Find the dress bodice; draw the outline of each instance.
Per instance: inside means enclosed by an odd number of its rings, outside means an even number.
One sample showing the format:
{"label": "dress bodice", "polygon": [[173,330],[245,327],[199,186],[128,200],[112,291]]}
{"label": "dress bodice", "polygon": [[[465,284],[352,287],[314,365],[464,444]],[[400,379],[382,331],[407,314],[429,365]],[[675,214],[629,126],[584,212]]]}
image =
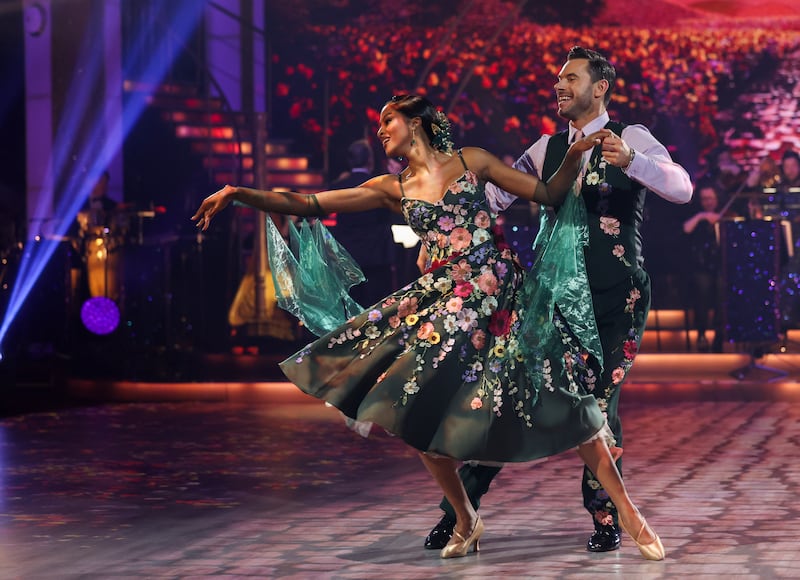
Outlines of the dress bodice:
{"label": "dress bodice", "polygon": [[452,182],[440,200],[435,202],[403,197],[402,202],[402,212],[408,224],[421,239],[428,252],[430,263],[440,263],[450,261],[454,256],[466,254],[493,239],[496,217],[490,210],[484,194],[485,183],[478,180],[475,174],[467,168],[462,175]]}

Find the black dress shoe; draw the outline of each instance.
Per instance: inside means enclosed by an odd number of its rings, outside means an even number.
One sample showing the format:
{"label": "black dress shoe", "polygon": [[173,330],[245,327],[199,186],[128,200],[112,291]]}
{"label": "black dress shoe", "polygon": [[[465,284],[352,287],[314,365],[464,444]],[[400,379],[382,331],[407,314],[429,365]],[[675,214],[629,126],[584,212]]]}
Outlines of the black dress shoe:
{"label": "black dress shoe", "polygon": [[598,526],[590,537],[587,543],[587,550],[591,552],[605,552],[619,550],[621,543],[620,528],[615,525],[609,525],[607,526]]}
{"label": "black dress shoe", "polygon": [[425,549],[434,549],[439,550],[444,548],[452,537],[456,522],[455,518],[451,518],[449,515],[445,514],[428,535],[425,539],[424,545]]}

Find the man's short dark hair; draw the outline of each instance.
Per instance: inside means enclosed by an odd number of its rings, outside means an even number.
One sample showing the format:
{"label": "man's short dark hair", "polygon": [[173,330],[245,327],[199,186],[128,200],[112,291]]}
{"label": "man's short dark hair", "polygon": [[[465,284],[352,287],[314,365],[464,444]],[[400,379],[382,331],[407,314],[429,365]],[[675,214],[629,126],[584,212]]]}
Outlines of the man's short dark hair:
{"label": "man's short dark hair", "polygon": [[610,101],[614,86],[616,77],[616,73],[615,69],[605,57],[596,51],[578,46],[574,46],[570,50],[567,56],[567,60],[582,59],[587,59],[591,79],[594,83],[604,78],[608,83],[609,87],[604,97],[604,104],[607,106]]}
{"label": "man's short dark hair", "polygon": [[795,159],[799,164],[800,162],[800,154],[799,154],[795,151],[791,149],[786,149],[782,155],[781,162],[785,161],[787,159],[791,158]]}
{"label": "man's short dark hair", "polygon": [[372,171],[374,162],[372,150],[367,140],[361,139],[350,144],[347,151],[348,161],[350,168],[366,168]]}

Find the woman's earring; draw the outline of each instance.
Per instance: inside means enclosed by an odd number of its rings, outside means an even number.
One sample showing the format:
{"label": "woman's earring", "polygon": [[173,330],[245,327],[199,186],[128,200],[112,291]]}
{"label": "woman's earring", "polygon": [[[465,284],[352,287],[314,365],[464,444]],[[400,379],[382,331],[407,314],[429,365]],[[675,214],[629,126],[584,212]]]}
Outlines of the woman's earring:
{"label": "woman's earring", "polygon": [[415,135],[415,130],[416,129],[412,128],[412,133],[411,146],[413,146],[416,144]]}

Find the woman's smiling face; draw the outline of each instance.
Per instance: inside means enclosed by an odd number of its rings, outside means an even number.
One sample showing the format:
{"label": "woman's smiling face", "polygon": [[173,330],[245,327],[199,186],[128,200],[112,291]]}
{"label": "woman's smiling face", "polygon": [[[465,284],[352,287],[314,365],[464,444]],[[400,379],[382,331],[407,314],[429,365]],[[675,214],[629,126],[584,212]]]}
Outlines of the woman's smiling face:
{"label": "woman's smiling face", "polygon": [[404,152],[409,145],[411,134],[409,127],[408,119],[401,113],[390,103],[385,105],[380,114],[379,127],[377,134],[387,156],[392,157],[399,157],[404,156]]}

